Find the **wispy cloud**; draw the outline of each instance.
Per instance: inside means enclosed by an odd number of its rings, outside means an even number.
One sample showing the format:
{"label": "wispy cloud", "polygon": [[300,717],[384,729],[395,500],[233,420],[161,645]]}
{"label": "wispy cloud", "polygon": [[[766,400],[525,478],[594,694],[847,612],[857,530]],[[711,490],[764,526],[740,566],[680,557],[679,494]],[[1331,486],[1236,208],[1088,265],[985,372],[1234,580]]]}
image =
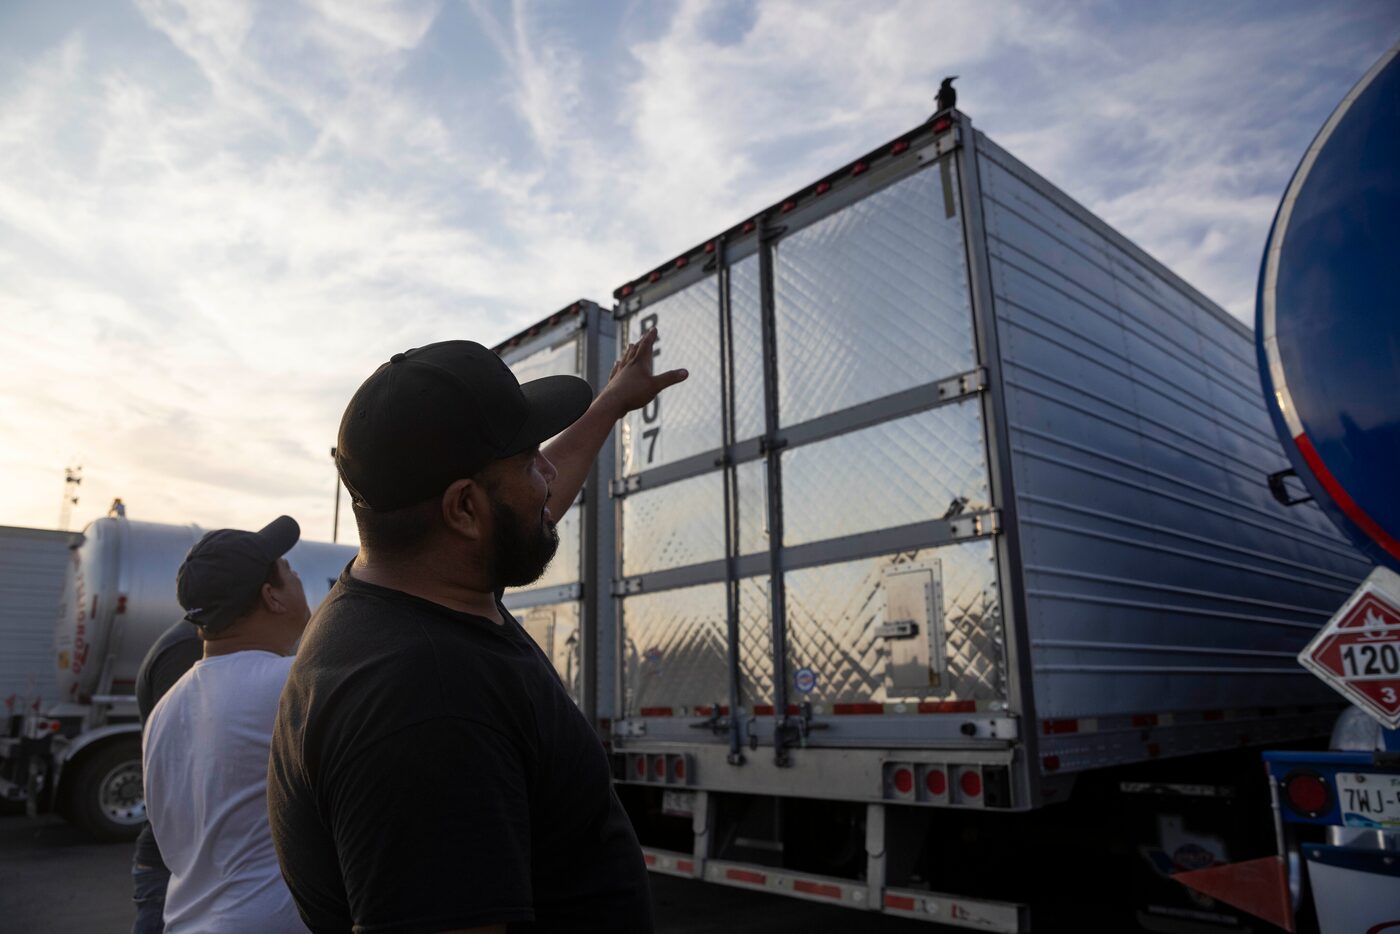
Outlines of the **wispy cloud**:
{"label": "wispy cloud", "polygon": [[519,0],[254,3],[136,0],[131,7],[104,5],[101,27],[79,17],[41,42],[6,45],[0,13],[0,340],[11,350],[0,383],[0,522],[47,525],[55,519],[65,461],[85,457],[83,519],[122,494],[145,519],[251,525],[282,511],[295,513],[314,537],[328,535],[333,477],[328,456],[343,405],[359,381],[393,350],[453,335],[497,339],[581,295],[605,299],[611,288],[923,118],[941,76],[960,73],[964,108],[992,136],[1239,315],[1248,318],[1258,255],[1277,196],[1304,144],[1348,85],[1400,31],[1387,4],[1139,8],[1115,5],[800,2],[546,5]]}

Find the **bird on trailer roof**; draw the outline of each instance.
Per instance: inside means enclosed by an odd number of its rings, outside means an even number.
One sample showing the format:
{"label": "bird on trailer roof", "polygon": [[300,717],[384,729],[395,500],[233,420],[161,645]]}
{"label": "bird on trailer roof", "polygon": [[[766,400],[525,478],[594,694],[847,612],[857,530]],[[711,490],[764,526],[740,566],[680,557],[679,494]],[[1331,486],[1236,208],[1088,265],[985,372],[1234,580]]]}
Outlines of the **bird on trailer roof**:
{"label": "bird on trailer roof", "polygon": [[957,93],[952,84],[959,76],[949,76],[942,80],[936,99],[936,112],[941,112],[953,109],[956,105]]}

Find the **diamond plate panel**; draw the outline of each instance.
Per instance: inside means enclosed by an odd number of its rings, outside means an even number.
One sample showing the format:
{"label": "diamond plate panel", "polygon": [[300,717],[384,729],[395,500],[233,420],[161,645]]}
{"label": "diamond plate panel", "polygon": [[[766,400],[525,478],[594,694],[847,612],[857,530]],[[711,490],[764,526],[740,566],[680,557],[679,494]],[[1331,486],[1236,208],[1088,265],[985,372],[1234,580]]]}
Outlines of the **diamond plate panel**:
{"label": "diamond plate panel", "polygon": [[884,569],[893,565],[937,560],[941,564],[945,637],[950,689],[938,692],[939,699],[960,700],[1005,699],[1004,645],[994,552],[990,541],[978,541],[790,572],[786,575],[787,605],[788,675],[804,666],[816,672],[816,688],[805,698],[825,707],[835,703],[902,701],[909,698],[889,696],[884,679],[888,652],[877,630],[885,621]]}
{"label": "diamond plate panel", "polygon": [[582,512],[588,506],[582,504],[571,507],[555,526],[559,536],[559,546],[554,558],[540,578],[523,589],[534,589],[568,584],[581,580],[581,558]]}
{"label": "diamond plate panel", "polygon": [[965,499],[964,509],[987,508],[989,497],[985,448],[979,400],[975,397],[787,451],[783,455],[784,545],[791,546],[942,517],[958,498]]}
{"label": "diamond plate panel", "polygon": [[523,611],[517,620],[550,660],[569,694],[577,703],[579,699],[580,669],[579,665],[580,613],[580,602],[574,601],[533,608]]}
{"label": "diamond plate panel", "polygon": [[735,415],[736,440],[740,441],[761,435],[765,432],[764,380],[762,346],[759,259],[757,252],[732,266],[730,272],[730,311],[733,328]]}
{"label": "diamond plate panel", "polygon": [[940,169],[925,170],[781,240],[775,251],[775,297],[779,375],[780,420],[785,426],[974,368],[975,358],[961,216],[946,217]]}
{"label": "diamond plate panel", "polygon": [[628,414],[622,425],[623,475],[629,475],[722,446],[722,434],[719,356],[720,352],[717,278],[712,275],[635,313],[627,320],[625,329],[629,342],[639,338],[654,316],[658,332],[656,368],[663,371],[683,367],[690,373],[686,381],[670,388],[644,409]]}
{"label": "diamond plate panel", "polygon": [[[643,708],[668,707],[678,713],[714,703],[728,704],[727,628],[724,584],[718,583],[654,594],[628,597],[623,605],[626,710],[634,716]],[[772,661],[768,582],[766,578],[747,578],[740,581],[740,705],[746,708],[771,701],[773,694]]]}
{"label": "diamond plate panel", "polygon": [[622,601],[622,626],[624,642],[624,693],[626,714],[636,716],[643,708],[662,707],[679,708],[710,703],[728,698],[725,584],[715,583],[652,594],[641,594]]}
{"label": "diamond plate panel", "polygon": [[740,704],[750,711],[755,704],[771,703],[775,693],[773,672],[770,591],[768,578],[744,578],[740,581],[739,628]]}
{"label": "diamond plate panel", "polygon": [[765,552],[769,547],[769,538],[767,532],[767,500],[766,469],[763,461],[749,461],[738,465],[736,470],[739,506],[739,554],[744,555]]}
{"label": "diamond plate panel", "polygon": [[555,346],[534,353],[518,361],[505,361],[521,383],[553,375],[582,376],[581,346],[577,336],[571,336]]}
{"label": "diamond plate panel", "polygon": [[724,558],[724,502],[722,473],[710,472],[652,490],[645,490],[625,497],[622,509],[623,575],[628,576]]}

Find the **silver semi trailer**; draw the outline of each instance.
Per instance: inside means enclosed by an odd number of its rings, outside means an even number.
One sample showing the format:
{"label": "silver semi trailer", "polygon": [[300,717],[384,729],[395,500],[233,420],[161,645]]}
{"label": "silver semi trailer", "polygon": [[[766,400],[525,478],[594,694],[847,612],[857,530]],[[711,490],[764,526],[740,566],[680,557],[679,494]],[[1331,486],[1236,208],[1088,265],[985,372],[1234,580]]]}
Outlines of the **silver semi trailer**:
{"label": "silver semi trailer", "polygon": [[52,660],[52,624],[54,608],[62,591],[69,547],[76,536],[67,531],[0,526],[0,697],[7,720],[40,710],[57,696]]}
{"label": "silver semi trailer", "polygon": [[[147,651],[165,629],[184,615],[175,597],[175,574],[189,549],[205,532],[195,525],[177,526],[110,517],[93,521],[68,550],[65,583],[53,612],[52,663],[57,683],[57,701],[10,721],[9,734],[0,738],[0,796],[13,801],[26,801],[31,809],[54,807],[75,823],[103,840],[133,837],[145,819],[140,764],[140,727],[135,695],[136,674]],[[302,579],[310,606],[316,607],[355,552],[354,547],[302,541],[286,557]]]}
{"label": "silver semi trailer", "polygon": [[[1270,844],[1267,802],[1249,798],[1260,768],[1254,748],[1325,738],[1339,710],[1333,695],[1292,660],[1370,569],[1313,504],[1285,509],[1264,479],[1287,465],[1262,402],[1250,330],[985,136],[963,114],[947,111],[620,287],[612,313],[581,302],[497,348],[518,373],[573,372],[600,381],[619,346],[658,324],[658,366],[689,368],[690,378],[627,419],[570,535],[567,574],[506,598],[566,674],[613,752],[615,776],[655,871],[982,930],[1078,929],[1091,922],[1187,930],[1239,929],[1242,917],[1171,882],[1171,872],[1229,861]],[[1129,904],[1122,919],[1090,914]]]}

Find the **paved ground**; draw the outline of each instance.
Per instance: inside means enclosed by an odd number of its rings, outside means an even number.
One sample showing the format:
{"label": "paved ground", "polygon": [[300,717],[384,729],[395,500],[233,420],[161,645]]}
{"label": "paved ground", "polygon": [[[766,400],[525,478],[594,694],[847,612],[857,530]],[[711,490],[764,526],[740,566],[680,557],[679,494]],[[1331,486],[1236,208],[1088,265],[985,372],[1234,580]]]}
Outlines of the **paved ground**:
{"label": "paved ground", "polygon": [[[47,934],[51,932],[81,932],[85,934],[128,934],[133,915],[130,902],[130,844],[98,845],[54,816],[32,821],[22,816],[0,816],[0,934]],[[815,932],[871,932],[875,934],[933,934],[953,929],[686,880],[655,875],[651,876],[658,934],[811,934]]]}

